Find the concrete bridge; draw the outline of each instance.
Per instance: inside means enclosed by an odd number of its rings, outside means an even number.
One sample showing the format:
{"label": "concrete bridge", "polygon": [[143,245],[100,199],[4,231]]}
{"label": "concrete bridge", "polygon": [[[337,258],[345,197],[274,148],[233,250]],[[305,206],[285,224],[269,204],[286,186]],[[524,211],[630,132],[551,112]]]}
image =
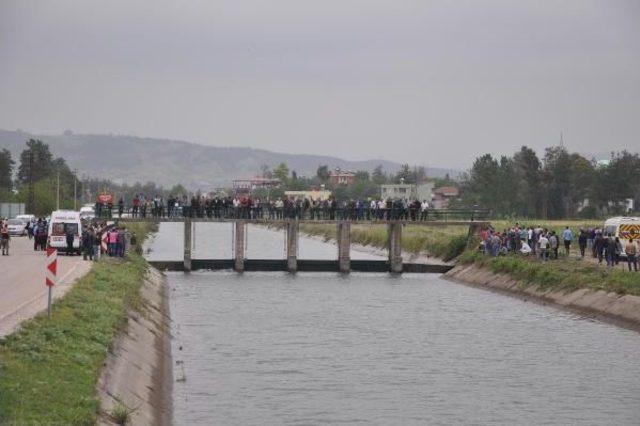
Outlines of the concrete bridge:
{"label": "concrete bridge", "polygon": [[[469,226],[469,238],[481,228],[490,222],[473,220],[467,221],[405,221],[399,220],[377,221],[321,220],[299,219],[238,219],[194,218],[182,218],[123,218],[114,220],[121,223],[144,222],[182,222],[184,226],[183,261],[166,261],[150,262],[160,269],[190,271],[197,269],[233,269],[238,272],[249,271],[287,271],[291,272],[304,271],[334,271],[344,273],[351,271],[384,272],[400,273],[405,272],[445,272],[451,268],[446,265],[434,265],[411,263],[403,263],[401,242],[403,227],[408,224],[426,227]],[[234,232],[233,241],[234,259],[192,259],[192,243],[195,223],[232,223]],[[338,248],[337,260],[298,260],[299,234],[299,226],[304,223],[323,224],[331,224],[336,226],[336,240]],[[278,260],[245,259],[246,229],[247,224],[256,224],[283,228],[286,234],[286,259]],[[388,260],[351,260],[351,242],[350,230],[353,223],[386,225],[388,238]]]}

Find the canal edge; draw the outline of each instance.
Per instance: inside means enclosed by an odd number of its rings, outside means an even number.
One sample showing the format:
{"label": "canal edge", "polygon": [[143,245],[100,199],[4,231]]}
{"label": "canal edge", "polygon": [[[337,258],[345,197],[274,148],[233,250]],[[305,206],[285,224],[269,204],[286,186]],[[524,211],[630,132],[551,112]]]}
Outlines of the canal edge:
{"label": "canal edge", "polygon": [[112,415],[116,407],[120,406],[130,413],[128,424],[151,424],[165,426],[173,424],[172,392],[173,380],[170,325],[170,318],[167,283],[163,273],[150,266],[140,289],[140,295],[143,307],[138,311],[130,309],[127,315],[127,325],[120,333],[106,359],[97,386],[97,391],[100,402],[100,413],[98,425],[117,425]]}
{"label": "canal edge", "polygon": [[544,305],[548,305],[586,317],[595,319],[627,329],[640,332],[640,296],[609,293],[603,290],[594,290],[583,288],[567,292],[562,289],[544,291],[538,290],[536,284],[529,284],[518,280],[507,274],[494,272],[474,264],[467,265],[457,265],[450,271],[441,276],[452,282],[492,291],[501,294]]}

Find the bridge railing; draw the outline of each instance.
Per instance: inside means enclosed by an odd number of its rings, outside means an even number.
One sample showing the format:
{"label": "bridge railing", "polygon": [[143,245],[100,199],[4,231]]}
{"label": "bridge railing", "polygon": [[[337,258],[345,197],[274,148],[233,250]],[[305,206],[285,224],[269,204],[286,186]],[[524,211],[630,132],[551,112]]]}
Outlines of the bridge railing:
{"label": "bridge railing", "polygon": [[106,205],[96,208],[96,218],[167,219],[193,218],[216,219],[257,219],[270,220],[289,219],[333,221],[378,221],[401,220],[409,222],[440,221],[486,221],[490,216],[492,210],[484,209],[433,209],[395,208],[372,209],[368,207],[356,208],[274,208],[266,206],[260,207],[234,207],[230,206],[218,207],[200,206],[196,207],[186,206],[169,207],[165,206],[110,206]]}

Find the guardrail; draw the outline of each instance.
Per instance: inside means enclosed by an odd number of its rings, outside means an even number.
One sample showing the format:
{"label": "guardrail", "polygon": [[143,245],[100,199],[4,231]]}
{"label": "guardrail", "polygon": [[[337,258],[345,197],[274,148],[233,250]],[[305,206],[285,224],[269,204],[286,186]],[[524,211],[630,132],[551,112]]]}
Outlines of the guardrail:
{"label": "guardrail", "polygon": [[96,211],[96,218],[123,219],[157,219],[161,220],[182,219],[236,220],[240,219],[260,221],[292,219],[323,222],[332,221],[393,221],[416,222],[443,221],[485,221],[491,216],[491,210],[485,209],[428,209],[424,210],[408,208],[375,209],[367,208],[313,208],[305,209],[299,208],[243,207],[199,207],[195,208],[184,206],[169,208],[165,207],[119,206],[110,207],[105,206]]}

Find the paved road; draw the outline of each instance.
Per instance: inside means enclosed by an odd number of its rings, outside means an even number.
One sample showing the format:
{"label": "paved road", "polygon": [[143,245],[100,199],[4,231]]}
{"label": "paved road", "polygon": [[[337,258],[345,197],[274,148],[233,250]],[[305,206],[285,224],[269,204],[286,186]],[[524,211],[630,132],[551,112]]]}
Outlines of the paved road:
{"label": "paved road", "polygon": [[[0,336],[4,336],[14,331],[21,321],[32,317],[47,307],[47,289],[44,283],[44,271],[46,259],[45,252],[33,250],[33,242],[26,237],[15,237],[11,239],[10,256],[0,256]],[[59,281],[53,292],[54,299],[62,296],[71,286],[75,280],[85,274],[91,268],[91,262],[83,261],[81,256],[72,256],[58,255],[58,273]]]}

